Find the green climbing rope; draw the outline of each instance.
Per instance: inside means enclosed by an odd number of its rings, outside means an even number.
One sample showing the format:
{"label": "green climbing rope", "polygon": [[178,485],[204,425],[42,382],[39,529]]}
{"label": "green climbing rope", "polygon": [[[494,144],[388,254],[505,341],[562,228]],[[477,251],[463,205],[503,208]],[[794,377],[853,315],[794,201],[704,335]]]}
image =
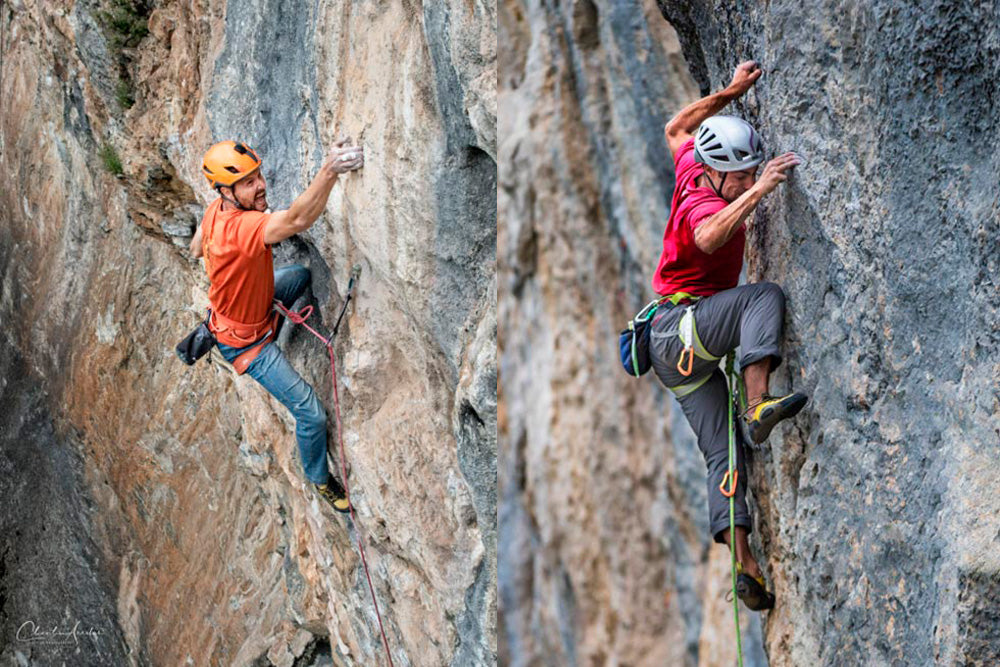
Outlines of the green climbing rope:
{"label": "green climbing rope", "polygon": [[723,481],[730,480],[732,491],[729,495],[729,509],[730,537],[729,541],[731,561],[731,573],[732,595],[738,662],[739,667],[743,667],[741,641],[741,636],[736,588],[737,576],[735,545],[735,494],[737,482],[736,462],[735,426],[733,414],[738,402],[742,403],[743,397],[743,388],[738,375],[734,373],[734,355],[731,351],[727,356],[726,363],[727,386],[729,395],[728,410],[728,468],[726,476]]}

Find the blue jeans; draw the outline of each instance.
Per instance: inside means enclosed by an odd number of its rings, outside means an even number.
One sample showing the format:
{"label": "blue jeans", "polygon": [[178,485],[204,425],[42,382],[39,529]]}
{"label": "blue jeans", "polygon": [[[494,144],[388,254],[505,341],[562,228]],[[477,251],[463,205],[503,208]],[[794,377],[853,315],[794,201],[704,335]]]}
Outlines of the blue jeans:
{"label": "blue jeans", "polygon": [[[306,478],[316,484],[327,483],[329,476],[326,456],[327,450],[326,413],[314,390],[293,368],[277,345],[272,341],[266,345],[245,371],[291,411],[296,420],[296,436]],[[275,297],[289,310],[310,283],[311,275],[309,269],[300,265],[292,265],[275,269]],[[240,353],[254,344],[238,349],[219,342],[218,348],[225,359],[231,363]],[[282,326],[285,318],[279,317],[278,331]]]}

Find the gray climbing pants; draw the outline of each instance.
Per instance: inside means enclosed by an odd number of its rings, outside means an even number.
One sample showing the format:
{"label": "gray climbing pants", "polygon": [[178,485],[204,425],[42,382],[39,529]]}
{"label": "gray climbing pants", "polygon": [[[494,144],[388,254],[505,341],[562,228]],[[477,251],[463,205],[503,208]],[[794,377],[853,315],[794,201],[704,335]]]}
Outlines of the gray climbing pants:
{"label": "gray climbing pants", "polygon": [[[678,399],[684,414],[694,432],[707,465],[710,530],[715,542],[724,543],[722,532],[729,528],[729,501],[718,489],[728,468],[728,394],[725,375],[718,362],[695,357],[690,377],[682,375],[677,368],[683,346],[678,334],[679,321],[687,307],[678,306],[657,311],[651,328],[650,353],[653,369],[664,386],[671,387],[695,382],[708,376],[707,381],[694,391]],[[694,315],[698,337],[707,351],[714,356],[723,357],[738,346],[742,349],[738,361],[740,369],[770,356],[772,370],[781,363],[780,345],[784,312],[784,295],[778,284],[763,282],[732,288],[701,299],[694,304]],[[741,429],[736,427],[737,487],[735,497],[735,525],[745,527],[749,533],[752,527],[745,499],[747,476],[745,464],[745,444]]]}

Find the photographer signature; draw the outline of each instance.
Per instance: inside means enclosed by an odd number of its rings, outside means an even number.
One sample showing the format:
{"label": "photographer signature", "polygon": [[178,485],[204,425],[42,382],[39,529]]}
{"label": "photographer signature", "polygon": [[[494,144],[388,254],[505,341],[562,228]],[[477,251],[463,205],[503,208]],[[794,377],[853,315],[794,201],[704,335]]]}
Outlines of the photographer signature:
{"label": "photographer signature", "polygon": [[79,636],[89,636],[93,639],[104,632],[92,628],[84,630],[80,630],[80,624],[78,620],[70,631],[61,630],[54,626],[50,629],[46,629],[32,621],[26,621],[17,629],[16,640],[24,642],[59,644],[79,643]]}

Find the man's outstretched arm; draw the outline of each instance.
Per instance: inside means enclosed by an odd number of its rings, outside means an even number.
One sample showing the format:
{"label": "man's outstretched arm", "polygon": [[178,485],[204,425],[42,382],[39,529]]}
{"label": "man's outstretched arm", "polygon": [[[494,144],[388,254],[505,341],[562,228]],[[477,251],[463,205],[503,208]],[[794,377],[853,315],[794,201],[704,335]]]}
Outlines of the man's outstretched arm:
{"label": "man's outstretched arm", "polygon": [[683,109],[665,125],[665,137],[672,156],[675,155],[680,146],[690,138],[704,120],[716,114],[732,101],[739,98],[749,90],[761,75],[762,71],[755,61],[746,61],[737,66],[731,84],[723,90],[703,98]]}
{"label": "man's outstretched arm", "polygon": [[325,208],[330,193],[340,174],[359,169],[364,165],[363,148],[356,146],[346,146],[348,139],[344,139],[337,142],[331,150],[325,163],[304,193],[297,197],[289,209],[273,213],[270,218],[264,231],[264,243],[269,245],[277,243],[309,228],[318,218]]}

